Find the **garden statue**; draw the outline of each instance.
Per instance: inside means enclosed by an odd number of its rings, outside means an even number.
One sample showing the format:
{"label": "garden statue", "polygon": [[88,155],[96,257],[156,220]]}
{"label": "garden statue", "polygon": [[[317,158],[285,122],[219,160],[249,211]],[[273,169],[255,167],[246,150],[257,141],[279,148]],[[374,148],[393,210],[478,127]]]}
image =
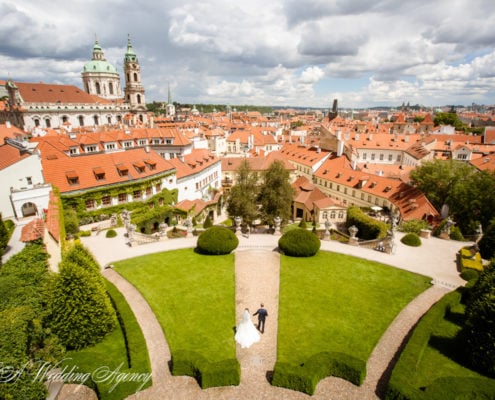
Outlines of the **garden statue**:
{"label": "garden statue", "polygon": [[281,223],[281,218],[278,216],[277,216],[274,218],[275,228],[274,234],[277,235],[281,235],[280,227]]}
{"label": "garden statue", "polygon": [[331,224],[329,220],[327,219],[324,224],[325,226],[324,238],[325,240],[329,240],[330,238],[330,232]]}
{"label": "garden statue", "polygon": [[352,226],[348,228],[350,234],[349,243],[351,245],[358,245],[358,238],[356,237],[358,230],[358,228],[354,225],[352,225]]}
{"label": "garden statue", "polygon": [[240,235],[241,233],[241,229],[240,225],[242,220],[241,217],[237,216],[234,218],[235,226],[235,231],[236,235]]}
{"label": "garden statue", "polygon": [[162,240],[166,239],[167,237],[167,231],[168,225],[164,222],[162,222],[159,226],[160,236]]}

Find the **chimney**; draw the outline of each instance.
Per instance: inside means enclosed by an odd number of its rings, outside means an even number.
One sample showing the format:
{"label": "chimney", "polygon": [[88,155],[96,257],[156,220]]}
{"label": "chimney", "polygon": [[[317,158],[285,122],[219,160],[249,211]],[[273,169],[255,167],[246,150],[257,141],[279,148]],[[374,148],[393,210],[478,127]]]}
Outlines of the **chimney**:
{"label": "chimney", "polygon": [[150,148],[149,145],[146,145],[144,148],[146,153],[149,153],[150,152]]}
{"label": "chimney", "polygon": [[342,156],[342,155],[344,151],[344,142],[341,140],[339,140],[337,144],[337,155],[338,157]]}
{"label": "chimney", "polygon": [[340,140],[341,140],[342,136],[342,134],[341,130],[337,130],[337,139]]}
{"label": "chimney", "polygon": [[6,121],[5,124],[6,128],[11,128],[11,124],[10,121]]}

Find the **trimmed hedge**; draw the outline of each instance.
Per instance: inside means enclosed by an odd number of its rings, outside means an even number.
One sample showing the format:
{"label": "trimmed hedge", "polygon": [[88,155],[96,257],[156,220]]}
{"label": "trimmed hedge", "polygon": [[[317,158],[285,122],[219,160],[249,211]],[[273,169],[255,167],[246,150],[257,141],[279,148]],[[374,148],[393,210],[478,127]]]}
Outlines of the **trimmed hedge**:
{"label": "trimmed hedge", "polygon": [[203,390],[210,387],[239,385],[240,381],[240,366],[237,359],[229,359],[214,363],[209,362],[203,356],[193,351],[183,350],[179,350],[172,353],[171,368],[171,373],[175,376],[185,375],[195,378]]}
{"label": "trimmed hedge", "polygon": [[106,233],[106,238],[113,238],[117,236],[117,232],[113,229],[109,229]]}
{"label": "trimmed hedge", "polygon": [[418,247],[422,244],[421,240],[417,234],[413,233],[407,233],[401,240],[401,242],[406,245],[414,247]]}
{"label": "trimmed hedge", "polygon": [[463,268],[461,274],[460,273],[461,278],[467,281],[476,280],[479,278],[479,273],[477,270],[468,268]]}
{"label": "trimmed hedge", "polygon": [[362,239],[367,240],[377,239],[380,238],[384,238],[387,234],[389,227],[390,226],[385,223],[377,220],[369,216],[363,212],[360,208],[356,207],[349,207],[347,211],[347,216],[346,225],[347,229],[353,225],[358,228],[358,232],[357,236]]}
{"label": "trimmed hedge", "polygon": [[467,399],[472,400],[478,400],[495,399],[495,381],[488,379],[477,378],[447,377],[438,379],[425,389],[425,398],[429,400],[443,400],[447,399],[452,400],[463,400]]}
{"label": "trimmed hedge", "polygon": [[[432,398],[425,395],[424,391],[414,385],[415,380],[414,376],[416,368],[413,367],[420,364],[424,352],[428,345],[432,333],[435,329],[440,321],[451,308],[455,308],[457,304],[461,301],[462,293],[462,288],[447,294],[440,300],[423,316],[414,330],[393,371],[386,391],[385,400],[426,400]],[[449,386],[442,388],[444,394],[444,398],[454,399],[455,396],[445,396],[446,391],[449,391]],[[441,390],[439,388],[435,388],[435,384],[431,384],[433,392]],[[457,380],[460,378],[442,378],[442,380],[446,379]]]}
{"label": "trimmed hedge", "polygon": [[474,256],[469,248],[463,248],[459,251],[460,257],[459,263],[460,261],[461,272],[465,269],[470,269],[475,270],[481,272],[483,271],[483,266],[481,256],[479,252],[475,252]]}
{"label": "trimmed hedge", "polygon": [[277,362],[274,369],[273,378],[271,383],[275,386],[283,387],[312,395],[314,392],[319,381],[329,376],[333,376],[342,378],[356,385],[362,385],[366,374],[366,362],[343,353],[333,352],[322,352],[313,356],[306,362],[300,365],[294,365],[281,362]]}
{"label": "trimmed hedge", "polygon": [[214,226],[209,228],[198,237],[196,249],[198,253],[208,255],[222,255],[231,253],[239,245],[239,240],[235,234],[230,229],[219,226]]}
{"label": "trimmed hedge", "polygon": [[282,235],[278,242],[279,249],[286,255],[294,257],[310,257],[315,255],[318,251],[320,249],[321,243],[320,239],[313,233],[303,228],[297,228],[288,231]]}

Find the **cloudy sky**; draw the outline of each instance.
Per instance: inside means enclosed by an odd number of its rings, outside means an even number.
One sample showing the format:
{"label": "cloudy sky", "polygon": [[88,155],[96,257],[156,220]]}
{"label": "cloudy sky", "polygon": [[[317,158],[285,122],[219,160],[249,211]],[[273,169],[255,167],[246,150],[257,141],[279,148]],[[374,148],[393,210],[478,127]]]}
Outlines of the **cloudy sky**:
{"label": "cloudy sky", "polygon": [[139,59],[147,102],[167,100],[167,89],[170,84],[173,100],[184,103],[246,104],[315,107],[329,107],[335,97],[342,107],[364,107],[380,105],[421,104],[428,106],[451,104],[495,104],[495,0],[175,0],[2,0],[0,7],[0,78],[17,81],[73,84],[82,87],[80,74],[85,63],[90,60],[96,34],[108,60],[120,71],[129,33]]}

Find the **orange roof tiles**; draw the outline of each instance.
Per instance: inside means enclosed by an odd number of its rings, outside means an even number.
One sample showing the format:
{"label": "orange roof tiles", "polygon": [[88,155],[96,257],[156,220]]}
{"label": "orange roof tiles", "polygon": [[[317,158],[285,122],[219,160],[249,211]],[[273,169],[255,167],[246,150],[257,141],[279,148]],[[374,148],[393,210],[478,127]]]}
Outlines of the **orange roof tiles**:
{"label": "orange roof tiles", "polygon": [[25,242],[29,242],[37,240],[42,239],[44,235],[44,220],[37,218],[27,224],[22,228],[20,241]]}
{"label": "orange roof tiles", "polygon": [[16,163],[25,158],[29,157],[29,154],[23,154],[16,148],[7,144],[3,145],[0,145],[0,170],[4,169]]}
{"label": "orange roof tiles", "polygon": [[169,159],[170,164],[174,166],[176,170],[177,179],[196,174],[205,169],[220,162],[220,160],[206,149],[195,149],[189,154],[184,156],[184,162],[177,158]]}
{"label": "orange roof tiles", "polygon": [[[129,182],[136,179],[140,179],[154,176],[167,171],[173,171],[174,167],[167,161],[162,158],[155,152],[146,152],[142,147],[125,151],[106,154],[96,154],[74,157],[70,157],[60,151],[55,158],[48,158],[42,149],[42,163],[45,180],[50,183],[59,188],[60,193],[67,193]],[[104,174],[104,178],[100,179],[92,172],[95,165],[99,167]],[[144,159],[152,159],[156,164],[155,168],[145,168]],[[144,166],[141,172],[131,166],[136,163]],[[123,174],[126,170],[128,174]]]}
{"label": "orange roof tiles", "polygon": [[15,83],[24,102],[33,103],[104,103],[109,102],[96,96],[92,96],[75,86],[69,85],[63,85],[39,83],[33,83],[15,82]]}

